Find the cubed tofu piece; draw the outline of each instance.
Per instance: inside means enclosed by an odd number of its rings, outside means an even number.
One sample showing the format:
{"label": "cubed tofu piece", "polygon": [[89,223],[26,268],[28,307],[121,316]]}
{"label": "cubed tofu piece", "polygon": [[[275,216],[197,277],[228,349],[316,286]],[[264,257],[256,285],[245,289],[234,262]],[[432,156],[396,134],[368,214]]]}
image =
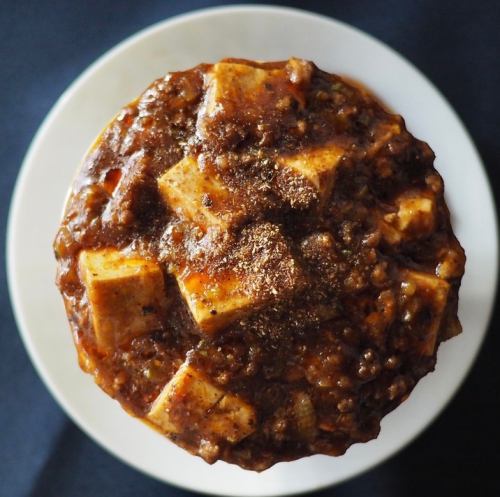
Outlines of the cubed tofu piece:
{"label": "cubed tofu piece", "polygon": [[262,307],[269,302],[276,302],[287,298],[300,287],[303,281],[301,270],[291,253],[287,243],[278,226],[268,223],[259,223],[243,229],[239,241],[231,252],[227,254],[227,267],[217,271],[209,272],[190,271],[188,267],[175,275],[182,295],[201,331],[212,334],[234,321]]}
{"label": "cubed tofu piece", "polygon": [[278,164],[293,171],[300,176],[306,179],[313,187],[316,191],[320,200],[323,201],[329,197],[333,187],[337,167],[343,155],[343,150],[335,145],[331,144],[321,147],[308,149],[292,155],[284,155],[278,158]]}
{"label": "cubed tofu piece", "polygon": [[86,289],[97,346],[102,352],[110,352],[135,337],[162,328],[162,316],[166,306],[166,299],[163,274],[158,264],[135,255],[125,255],[116,249],[102,249],[100,250],[85,250],[80,253],[79,260],[80,277]]}
{"label": "cubed tofu piece", "polygon": [[396,216],[395,214],[388,214],[390,215],[381,216],[379,222],[379,226],[381,234],[383,238],[388,244],[392,245],[396,245],[400,244],[403,238],[403,234],[401,231],[394,227],[392,223]]}
{"label": "cubed tofu piece", "polygon": [[209,277],[204,273],[188,273],[177,278],[179,288],[191,312],[194,319],[202,331],[210,334],[244,316],[260,303],[254,300],[245,293],[245,283],[239,279],[235,274],[230,272],[219,274]]}
{"label": "cubed tofu piece", "polygon": [[435,226],[435,204],[434,199],[416,194],[399,198],[397,202],[398,208],[396,223],[398,229],[406,233],[412,233],[416,236],[428,236],[433,230]]}
{"label": "cubed tofu piece", "polygon": [[210,227],[217,227],[223,230],[227,229],[230,225],[243,215],[242,209],[234,202],[235,196],[214,172],[205,171],[201,169],[195,157],[188,156],[171,168],[158,179],[158,186],[165,203],[183,218],[194,222],[205,230]]}
{"label": "cubed tofu piece", "polygon": [[397,244],[403,241],[410,241],[428,237],[432,233],[435,228],[436,222],[436,204],[433,196],[426,193],[418,192],[413,192],[402,196],[396,199],[397,212],[384,215],[381,221],[381,230],[385,240],[391,244]]}
{"label": "cubed tofu piece", "polygon": [[256,416],[253,407],[234,394],[228,393],[210,383],[204,376],[192,366],[184,363],[154,402],[148,414],[148,419],[168,434],[181,436],[185,434],[194,433],[205,439],[224,440],[231,443],[236,443],[251,434],[255,429]]}
{"label": "cubed tofu piece", "polygon": [[247,130],[251,130],[260,136],[258,129],[264,115],[266,123],[272,128],[274,123],[278,124],[284,114],[293,112],[293,100],[302,108],[305,103],[305,96],[304,87],[311,75],[313,69],[310,63],[296,59],[291,59],[285,67],[259,67],[239,61],[225,61],[215,64],[207,73],[205,78],[206,90],[205,98],[198,114],[197,129],[198,137],[211,143],[210,135],[213,131],[219,139],[224,135],[225,123],[239,121],[243,116]]}
{"label": "cubed tofu piece", "polygon": [[451,247],[445,248],[443,247],[439,263],[436,268],[436,275],[443,279],[451,279],[460,277],[463,275],[465,262],[465,255],[461,246],[456,242],[452,242]]}
{"label": "cubed tofu piece", "polygon": [[213,115],[223,108],[228,112],[242,110],[238,106],[245,104],[250,107],[254,105],[265,106],[270,99],[276,99],[276,84],[283,84],[289,79],[284,69],[273,69],[269,70],[255,67],[250,65],[234,62],[220,62],[213,65],[207,76],[207,87],[205,104],[202,113],[208,117]]}
{"label": "cubed tofu piece", "polygon": [[450,287],[449,283],[431,274],[410,270],[403,270],[401,274],[402,282],[402,292],[407,297],[406,312],[410,321],[418,324],[420,315],[425,316],[421,324],[425,329],[422,339],[420,352],[424,355],[432,355],[435,350],[437,337],[448,300],[448,295]]}

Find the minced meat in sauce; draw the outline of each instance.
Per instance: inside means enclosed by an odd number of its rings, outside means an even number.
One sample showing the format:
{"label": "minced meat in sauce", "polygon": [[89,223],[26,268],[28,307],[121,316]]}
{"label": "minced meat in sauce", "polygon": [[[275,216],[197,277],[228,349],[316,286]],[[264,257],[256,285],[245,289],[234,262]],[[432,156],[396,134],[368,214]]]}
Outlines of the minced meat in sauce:
{"label": "minced meat in sauce", "polygon": [[254,470],[317,453],[339,456],[355,442],[365,442],[378,436],[381,418],[406,399],[420,378],[434,369],[438,343],[461,332],[457,314],[458,292],[466,258],[453,233],[443,194],[443,181],[433,166],[433,150],[407,132],[402,117],[388,113],[367,93],[299,58],[274,64],[228,59],[214,65],[205,64],[160,78],[113,119],[89,151],[75,181],[54,246],[58,264],[57,283],[63,295],[82,368],[95,376],[97,383],[132,415],[140,417],[183,447],[211,462],[221,459]]}

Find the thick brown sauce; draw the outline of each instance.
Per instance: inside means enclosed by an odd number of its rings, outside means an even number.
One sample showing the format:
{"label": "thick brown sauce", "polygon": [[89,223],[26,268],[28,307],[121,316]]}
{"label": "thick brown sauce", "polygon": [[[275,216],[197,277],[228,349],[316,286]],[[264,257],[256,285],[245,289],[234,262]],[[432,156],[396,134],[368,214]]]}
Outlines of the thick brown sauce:
{"label": "thick brown sauce", "polygon": [[[114,119],[83,163],[54,244],[58,265],[57,281],[63,295],[82,367],[94,375],[100,386],[134,416],[144,417],[156,397],[186,358],[214,384],[241,397],[256,409],[257,424],[253,433],[235,444],[218,442],[216,449],[203,454],[209,462],[219,458],[259,471],[275,463],[317,453],[340,455],[352,444],[377,437],[381,418],[406,398],[420,378],[434,369],[437,348],[423,355],[421,346],[433,317],[433,295],[422,290],[413,309],[405,299],[403,267],[435,275],[439,264],[451,253],[455,267],[447,278],[450,288],[436,343],[460,332],[456,311],[465,256],[452,232],[441,179],[433,167],[434,156],[428,145],[409,135],[401,117],[387,113],[373,98],[308,63],[272,90],[285,97],[278,107],[265,101],[245,112],[229,103],[201,129],[197,125],[205,92],[205,75],[213,66],[203,65],[159,79]],[[286,300],[262,307],[210,337],[202,333],[194,322],[171,273],[184,266],[209,276],[226,263],[222,255],[235,250],[255,225],[262,224],[265,239],[267,222],[279,227],[300,270],[300,281]],[[161,330],[152,330],[106,355],[96,349],[86,294],[77,269],[80,250],[100,247],[128,248],[162,264],[169,303]],[[163,204],[156,179],[186,156],[203,154],[210,175],[218,173],[225,183],[241,193],[236,200],[245,212],[239,223],[218,237],[182,219]],[[307,188],[297,189],[275,165],[278,157],[326,143],[334,143],[345,151],[337,172],[333,190],[322,206]],[[396,213],[396,198],[415,190],[434,197],[436,208],[435,223],[431,228],[417,223],[408,239],[389,244],[378,221],[381,214]],[[176,442],[194,452],[200,433],[176,437]],[[384,127],[395,124],[403,130],[390,139],[384,138]],[[299,412],[301,404],[314,413],[304,425]],[[251,62],[255,67],[284,68],[286,63],[260,64]],[[256,291],[273,291],[263,283]],[[246,261],[243,247],[238,263]],[[279,257],[281,248],[270,248]]]}

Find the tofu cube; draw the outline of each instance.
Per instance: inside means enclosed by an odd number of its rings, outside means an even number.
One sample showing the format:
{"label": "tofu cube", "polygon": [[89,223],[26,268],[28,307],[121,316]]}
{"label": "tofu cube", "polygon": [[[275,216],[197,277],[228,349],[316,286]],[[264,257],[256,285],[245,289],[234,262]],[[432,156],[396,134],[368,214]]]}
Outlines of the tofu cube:
{"label": "tofu cube", "polygon": [[114,249],[104,249],[100,250],[84,250],[79,255],[79,272],[87,293],[97,347],[106,354],[135,337],[162,328],[162,317],[166,304],[163,274],[158,264],[136,256],[125,255]]}
{"label": "tofu cube", "polygon": [[276,85],[287,81],[287,73],[282,69],[273,69],[269,70],[255,67],[245,64],[234,62],[220,62],[213,65],[207,76],[207,87],[205,103],[201,113],[201,119],[212,116],[222,109],[226,112],[242,111],[241,105],[246,104],[245,111],[252,111],[254,106],[264,107],[270,99],[276,99]]}
{"label": "tofu cube", "polygon": [[286,299],[301,286],[302,281],[300,268],[290,252],[288,245],[278,227],[270,223],[260,223],[243,229],[239,241],[231,252],[227,254],[227,268],[209,273],[208,272],[190,271],[188,267],[176,275],[180,291],[201,331],[211,334],[269,303]]}
{"label": "tofu cube", "polygon": [[293,171],[308,181],[316,191],[321,202],[327,199],[332,191],[337,167],[343,155],[343,150],[332,144],[323,147],[310,149],[291,155],[284,155],[278,158],[278,164]]}
{"label": "tofu cube", "polygon": [[436,222],[436,204],[433,196],[419,192],[414,192],[400,197],[396,199],[397,213],[386,214],[381,221],[381,230],[385,240],[391,244],[397,244],[403,241],[408,241],[415,240],[427,237],[432,233],[435,228]]}
{"label": "tofu cube", "polygon": [[463,250],[457,242],[452,242],[451,247],[441,249],[443,253],[441,260],[436,268],[436,275],[442,279],[451,279],[461,277],[464,271],[465,257]]}
{"label": "tofu cube", "polygon": [[224,440],[231,443],[236,443],[246,437],[254,431],[256,418],[254,408],[234,394],[228,393],[210,383],[204,376],[192,366],[185,362],[155,400],[147,416],[149,420],[159,427],[167,434],[180,436],[195,433],[203,439]]}
{"label": "tofu cube", "polygon": [[254,308],[257,303],[250,296],[245,293],[245,284],[233,274],[227,272],[209,277],[203,273],[188,273],[177,278],[179,288],[189,308],[194,319],[202,331],[209,334],[213,333],[245,315]]}
{"label": "tofu cube", "polygon": [[397,200],[398,209],[396,225],[399,230],[408,234],[413,234],[417,236],[429,235],[433,231],[435,224],[435,204],[434,199],[423,196],[416,195],[406,196]]}
{"label": "tofu cube", "polygon": [[230,189],[225,185],[215,173],[201,170],[196,158],[190,156],[183,159],[164,174],[158,180],[159,190],[166,204],[179,214],[183,218],[194,222],[205,230],[212,226],[225,230],[243,214],[241,208],[234,203],[234,196]]}
{"label": "tofu cube", "polygon": [[448,301],[449,283],[431,274],[410,270],[403,270],[402,275],[402,286],[403,292],[408,296],[407,311],[415,323],[419,324],[419,314],[426,316],[421,325],[426,328],[421,344],[420,350],[423,355],[432,355],[435,350],[438,333],[440,328],[444,312]]}
{"label": "tofu cube", "polygon": [[393,221],[396,216],[393,214],[388,214],[390,215],[381,216],[379,222],[379,227],[383,238],[388,244],[392,245],[396,245],[400,244],[403,238],[403,233],[392,225]]}
{"label": "tofu cube", "polygon": [[198,115],[197,132],[201,139],[211,143],[210,135],[214,133],[219,138],[224,135],[224,123],[231,122],[237,122],[243,117],[247,130],[262,138],[258,128],[263,118],[272,127],[274,122],[279,123],[283,114],[292,113],[292,102],[296,101],[302,108],[305,103],[305,95],[303,88],[312,74],[312,66],[308,62],[295,59],[291,59],[288,64],[281,67],[256,67],[243,61],[229,60],[214,64],[206,76],[206,93],[204,102]]}

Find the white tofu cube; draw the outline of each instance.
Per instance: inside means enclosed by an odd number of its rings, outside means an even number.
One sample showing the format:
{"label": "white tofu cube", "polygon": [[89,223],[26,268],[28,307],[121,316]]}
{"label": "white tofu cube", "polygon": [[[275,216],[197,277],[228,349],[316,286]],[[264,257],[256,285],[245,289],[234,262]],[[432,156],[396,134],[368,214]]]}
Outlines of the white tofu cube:
{"label": "white tofu cube", "polygon": [[435,224],[435,203],[433,198],[416,195],[412,195],[399,198],[397,202],[398,207],[397,220],[396,225],[399,230],[409,234],[414,233],[420,236],[429,234],[433,231]]}
{"label": "white tofu cube", "polygon": [[85,250],[80,253],[79,260],[80,277],[86,289],[97,346],[102,352],[110,352],[135,337],[161,328],[166,302],[163,274],[158,264],[136,256],[126,256],[116,249],[102,249],[100,250]]}
{"label": "white tofu cube", "polygon": [[379,223],[379,227],[383,238],[388,244],[393,245],[397,245],[402,242],[403,237],[403,233],[399,230],[393,226],[393,221],[395,217],[395,214],[390,214],[380,218]]}
{"label": "white tofu cube", "polygon": [[178,276],[177,280],[181,293],[186,301],[194,319],[203,332],[210,334],[222,328],[245,315],[259,304],[250,296],[245,293],[245,283],[229,272],[225,274],[220,274],[209,277],[205,274],[187,272],[186,276]]}
{"label": "white tofu cube", "polygon": [[428,314],[423,324],[427,328],[422,340],[420,350],[423,355],[432,355],[435,350],[437,338],[448,299],[448,295],[450,286],[449,283],[431,274],[410,270],[402,270],[402,289],[404,294],[408,296],[407,311],[412,321],[418,323],[419,315],[424,311]]}
{"label": "white tofu cube", "polygon": [[396,199],[397,212],[385,215],[381,220],[381,230],[385,240],[391,244],[397,244],[403,241],[408,241],[415,240],[427,237],[432,233],[435,228],[436,222],[436,206],[434,197],[428,193],[414,192],[402,196]]}
{"label": "white tofu cube", "polygon": [[204,171],[200,168],[196,157],[186,157],[170,169],[158,179],[158,186],[166,204],[185,219],[193,221],[205,230],[212,226],[223,230],[227,229],[230,225],[243,215],[241,207],[236,204],[234,194],[213,171]]}
{"label": "white tofu cube", "polygon": [[253,123],[254,131],[258,126],[264,113],[267,115],[266,122],[281,121],[280,115],[291,111],[291,105],[294,100],[303,108],[305,101],[305,96],[303,88],[312,74],[312,64],[298,59],[291,59],[286,65],[281,67],[256,67],[251,64],[236,60],[228,60],[214,64],[210,71],[206,74],[206,96],[198,114],[197,133],[201,139],[210,139],[211,131],[219,135],[224,133],[220,122],[237,121],[243,115],[246,124]]}
{"label": "white tofu cube", "polygon": [[437,276],[443,279],[451,279],[459,277],[463,274],[464,270],[465,258],[463,250],[457,242],[452,242],[451,247],[442,249],[443,255],[439,263],[436,268],[436,272]]}
{"label": "white tofu cube", "polygon": [[147,416],[149,420],[162,429],[166,434],[182,436],[184,434],[195,433],[202,438],[220,440],[236,443],[253,432],[256,419],[255,412],[252,406],[235,395],[224,391],[210,383],[203,375],[192,366],[185,363],[181,367],[155,400]]}
{"label": "white tofu cube", "polygon": [[264,69],[245,64],[234,62],[219,62],[214,65],[207,75],[207,88],[205,102],[201,112],[202,119],[212,116],[222,108],[229,112],[243,110],[237,106],[244,104],[251,107],[260,102],[260,106],[266,105],[268,101],[276,99],[276,85],[283,85],[287,80],[287,73],[282,69]]}
{"label": "white tofu cube", "polygon": [[280,156],[277,161],[280,166],[288,168],[307,180],[317,192],[320,201],[326,200],[329,196],[333,187],[337,167],[343,155],[343,150],[335,145],[331,144],[322,147],[309,149],[300,152],[296,154]]}
{"label": "white tofu cube", "polygon": [[245,228],[238,243],[232,252],[227,255],[228,261],[227,268],[210,273],[192,271],[188,268],[175,275],[182,295],[201,331],[211,334],[251,312],[259,309],[267,303],[279,301],[287,298],[300,287],[302,281],[300,268],[291,254],[287,243],[277,226],[270,223],[262,223]]}

